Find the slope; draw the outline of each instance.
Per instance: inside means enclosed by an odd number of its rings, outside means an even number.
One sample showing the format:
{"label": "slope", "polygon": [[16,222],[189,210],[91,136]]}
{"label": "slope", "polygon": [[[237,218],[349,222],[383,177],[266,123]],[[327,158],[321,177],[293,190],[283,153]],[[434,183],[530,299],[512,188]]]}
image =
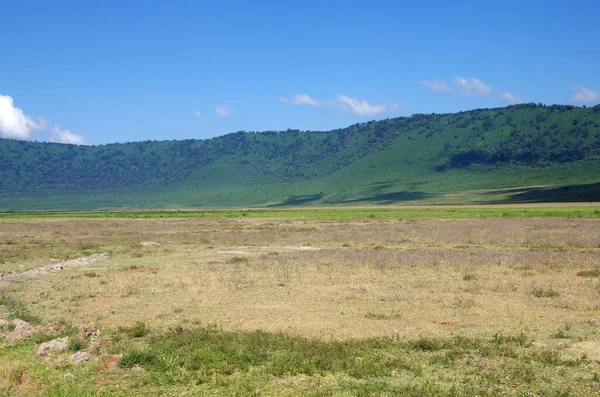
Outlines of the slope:
{"label": "slope", "polygon": [[0,140],[0,209],[83,209],[107,207],[219,207],[228,206],[374,204],[413,203],[426,204],[537,201],[599,201],[600,163],[600,105],[590,108],[525,104],[496,109],[484,109],[445,115],[418,115],[356,124],[347,128],[324,132],[290,130],[282,132],[240,132],[208,140],[154,141],[96,146],[78,146],[4,140]]}

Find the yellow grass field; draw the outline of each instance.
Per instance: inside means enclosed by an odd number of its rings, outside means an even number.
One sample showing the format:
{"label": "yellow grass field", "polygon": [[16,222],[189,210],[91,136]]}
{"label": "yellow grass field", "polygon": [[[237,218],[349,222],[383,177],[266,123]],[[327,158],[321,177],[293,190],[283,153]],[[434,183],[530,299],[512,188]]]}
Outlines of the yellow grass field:
{"label": "yellow grass field", "polygon": [[[554,352],[564,360],[583,361],[583,366],[533,377],[529,385],[535,391],[540,382],[555,382],[556,388],[579,396],[594,392],[600,370],[600,219],[352,219],[348,220],[292,219],[197,218],[187,219],[4,220],[0,225],[0,291],[18,302],[43,323],[59,322],[81,328],[92,324],[108,334],[143,324],[150,335],[160,335],[168,330],[216,326],[221,332],[258,330],[326,343],[385,338],[404,340],[449,340],[460,337],[485,341],[498,335],[526,335],[529,349]],[[25,387],[15,379],[0,381],[0,386],[9,394],[47,393],[48,375],[40,375],[38,368]],[[268,380],[257,386],[258,394],[291,394],[318,393],[318,387],[274,384]],[[71,258],[85,257],[103,253],[91,263],[81,262],[48,271],[28,271]],[[505,394],[519,395],[529,390],[526,385],[506,385]],[[10,365],[30,366],[24,350],[14,356]],[[183,382],[179,394],[209,393],[209,389],[196,389]],[[160,393],[164,386],[159,382],[154,386],[145,385],[147,394]],[[323,390],[336,394],[355,394],[329,385]],[[235,394],[212,384],[210,394]],[[68,364],[49,366],[65,373]],[[11,370],[3,363],[4,376],[11,378]],[[457,391],[458,395],[470,395],[473,389]],[[134,371],[132,380],[147,376]],[[107,381],[106,394],[115,382]],[[494,395],[493,389],[481,389]]]}

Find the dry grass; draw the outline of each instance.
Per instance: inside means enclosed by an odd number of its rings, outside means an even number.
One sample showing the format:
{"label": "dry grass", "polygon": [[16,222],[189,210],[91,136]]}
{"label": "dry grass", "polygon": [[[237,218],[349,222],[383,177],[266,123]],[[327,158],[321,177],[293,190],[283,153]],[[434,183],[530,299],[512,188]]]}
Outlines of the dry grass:
{"label": "dry grass", "polygon": [[[299,395],[323,389],[332,393],[432,395],[464,383],[461,395],[506,393],[520,395],[533,389],[544,395],[543,384],[552,385],[547,392],[566,391],[574,395],[586,395],[597,387],[600,371],[600,220],[551,219],[439,220],[399,220],[189,219],[107,220],[4,220],[0,224],[0,272],[13,274],[0,278],[0,292],[9,295],[26,312],[45,322],[63,321],[79,327],[94,324],[116,338],[112,353],[127,353],[131,368],[112,374],[97,373],[93,363],[88,367],[48,366],[35,360],[33,342],[5,348],[6,362],[0,365],[0,389],[23,395],[39,393],[49,385],[57,395],[101,389],[124,395],[143,384],[140,394],[160,394],[178,384],[177,393],[206,394],[211,390],[233,395],[253,393]],[[351,356],[362,355],[375,365],[385,357],[390,367],[364,379],[365,374],[306,369],[304,358],[285,376],[275,375],[257,363],[248,369],[249,354],[261,349],[263,337],[295,354],[316,355],[336,368],[349,360],[340,351]],[[176,343],[186,341],[206,358],[211,345],[221,343],[230,350],[234,373],[207,379],[193,371],[179,380],[180,367],[161,368],[170,351],[170,338]],[[108,260],[31,277],[27,269],[47,264],[53,259],[70,258],[106,252]],[[273,334],[234,334],[194,331],[212,323],[226,330],[265,330]],[[223,361],[222,351],[215,347],[214,360],[206,364],[209,369]],[[261,351],[255,358],[260,364],[265,355],[276,361],[281,353]],[[279,332],[309,337],[312,342],[290,339]],[[391,336],[382,352],[376,336]],[[208,345],[199,345],[197,335],[210,336]],[[145,362],[145,370],[134,371],[137,361]],[[72,381],[63,377],[67,369],[75,374]],[[195,356],[190,356],[189,366],[199,365]],[[299,344],[308,350],[294,350]]]}
{"label": "dry grass", "polygon": [[[47,261],[63,243],[75,250],[84,243],[110,253],[110,259],[99,267],[76,269],[8,286],[34,312],[50,320],[63,319],[115,328],[141,321],[152,327],[162,328],[185,324],[217,324],[226,329],[281,331],[327,339],[363,338],[384,335],[418,336],[487,335],[499,332],[529,332],[545,343],[552,343],[551,336],[561,324],[594,322],[600,317],[600,279],[576,275],[600,267],[600,222],[596,220],[409,220],[321,221],[261,219],[156,219],[152,220],[3,221],[2,234],[15,243],[0,245],[3,258],[13,258],[8,266]],[[138,243],[150,241],[161,243],[144,247]],[[589,327],[590,336],[598,331],[595,323]]]}

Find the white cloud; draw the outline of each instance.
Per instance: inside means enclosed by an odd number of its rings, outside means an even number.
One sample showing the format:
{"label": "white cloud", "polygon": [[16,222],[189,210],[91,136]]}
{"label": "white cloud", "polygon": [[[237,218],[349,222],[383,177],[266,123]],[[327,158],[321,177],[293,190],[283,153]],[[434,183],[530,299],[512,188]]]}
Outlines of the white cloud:
{"label": "white cloud", "polygon": [[280,103],[295,105],[299,105],[314,106],[312,107],[319,106],[321,102],[312,98],[306,94],[296,94],[290,98],[280,97],[279,100]]}
{"label": "white cloud", "polygon": [[393,111],[398,110],[399,106],[397,103],[387,104],[373,104],[366,100],[361,98],[361,99],[349,97],[344,95],[338,95],[336,99],[330,102],[330,105],[339,109],[348,114],[360,116],[374,116],[391,110]]}
{"label": "white cloud", "polygon": [[460,77],[455,77],[454,80],[455,85],[458,87],[463,94],[474,96],[482,96],[486,97],[492,92],[491,87],[483,83],[480,79],[473,77],[464,78]]}
{"label": "white cloud", "polygon": [[572,101],[579,104],[587,104],[600,102],[600,94],[586,87],[582,86],[577,88],[573,90]]}
{"label": "white cloud", "polygon": [[198,119],[200,120],[203,119],[203,114],[198,110],[193,110],[193,116]]}
{"label": "white cloud", "polygon": [[422,85],[433,91],[440,92],[448,92],[452,91],[451,87],[449,87],[445,81],[441,80],[435,80],[425,81],[425,80],[420,82]]}
{"label": "white cloud", "polygon": [[521,97],[514,95],[509,92],[504,92],[500,94],[500,98],[512,104],[519,104],[523,103],[523,101]]}
{"label": "white cloud", "polygon": [[215,111],[219,117],[230,117],[235,115],[235,111],[230,107],[226,105],[219,105],[215,107]]}
{"label": "white cloud", "polygon": [[52,133],[49,139],[50,142],[69,144],[82,145],[84,142],[84,136],[75,134],[68,130],[64,130],[57,126],[53,126]]}
{"label": "white cloud", "polygon": [[14,106],[12,97],[3,95],[0,95],[0,137],[25,140],[30,139],[33,131],[41,129],[44,127],[42,122],[37,122],[25,114],[21,109]]}

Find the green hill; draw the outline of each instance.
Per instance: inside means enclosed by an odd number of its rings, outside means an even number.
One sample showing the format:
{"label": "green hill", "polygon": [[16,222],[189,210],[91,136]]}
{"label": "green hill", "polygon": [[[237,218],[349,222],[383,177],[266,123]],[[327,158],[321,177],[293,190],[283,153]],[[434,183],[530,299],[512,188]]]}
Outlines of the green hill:
{"label": "green hill", "polygon": [[364,204],[431,204],[572,201],[600,201],[600,105],[588,108],[526,104],[503,108],[475,110],[453,114],[432,114],[359,123],[343,129],[321,132],[290,130],[278,132],[239,132],[208,140],[152,141],[94,146],[79,146],[0,139],[0,210],[38,209],[84,209],[118,207],[150,208]]}

